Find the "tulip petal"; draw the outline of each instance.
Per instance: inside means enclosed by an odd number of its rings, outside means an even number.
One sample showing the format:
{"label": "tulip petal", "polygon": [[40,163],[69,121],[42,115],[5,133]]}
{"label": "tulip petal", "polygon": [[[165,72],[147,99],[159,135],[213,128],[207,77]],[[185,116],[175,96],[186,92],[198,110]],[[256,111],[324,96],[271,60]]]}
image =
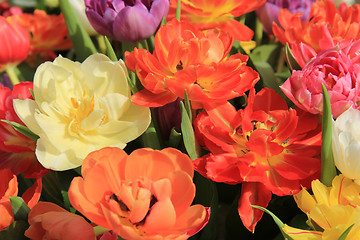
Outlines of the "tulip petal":
{"label": "tulip petal", "polygon": [[249,205],[255,205],[260,206],[266,208],[268,204],[271,199],[272,194],[262,183],[258,183],[244,182],[242,185],[241,196],[238,203],[238,212],[243,223],[246,228],[250,231],[254,232],[256,224],[261,218],[264,212],[262,210],[253,208]]}
{"label": "tulip petal", "polygon": [[170,199],[165,199],[163,200],[158,202],[154,204],[150,211],[150,213],[146,219],[143,228],[147,233],[152,233],[170,228],[175,224],[176,220],[176,213],[173,205]]}

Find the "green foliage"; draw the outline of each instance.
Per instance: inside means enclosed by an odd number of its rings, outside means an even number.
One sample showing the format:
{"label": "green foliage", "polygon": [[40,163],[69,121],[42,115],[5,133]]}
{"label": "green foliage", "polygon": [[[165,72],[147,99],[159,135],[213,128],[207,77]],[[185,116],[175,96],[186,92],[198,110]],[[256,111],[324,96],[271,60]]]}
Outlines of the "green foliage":
{"label": "green foliage", "polygon": [[322,129],[322,135],[321,158],[321,179],[320,177],[321,182],[327,186],[331,186],[333,178],[336,176],[336,169],[333,157],[332,148],[331,143],[332,145],[332,120],[333,122],[331,111],[331,106],[328,93],[326,88],[324,84],[322,84],[323,98],[323,106]]}
{"label": "green foliage", "polygon": [[82,62],[84,60],[89,56],[97,52],[97,51],[90,37],[81,24],[74,11],[68,1],[69,0],[60,0],[60,7],[65,19],[69,34],[73,44],[75,51],[77,59]]}
{"label": "green foliage", "polygon": [[1,119],[1,121],[2,121],[9,124],[17,131],[27,137],[34,141],[38,141],[36,140],[40,137],[35,134],[28,128],[18,123]]}

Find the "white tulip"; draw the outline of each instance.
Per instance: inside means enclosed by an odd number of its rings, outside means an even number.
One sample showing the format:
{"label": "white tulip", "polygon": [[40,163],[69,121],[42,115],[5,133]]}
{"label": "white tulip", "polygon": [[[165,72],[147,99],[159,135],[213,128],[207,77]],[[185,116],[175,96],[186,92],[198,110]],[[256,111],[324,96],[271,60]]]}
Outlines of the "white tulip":
{"label": "white tulip", "polygon": [[360,182],[360,116],[360,111],[352,108],[350,108],[343,113],[333,122],[332,133],[332,148],[334,157],[334,161],[336,166],[345,176],[358,182]]}
{"label": "white tulip", "polygon": [[91,35],[96,35],[98,34],[91,25],[88,19],[87,18],[85,11],[85,5],[84,0],[70,0],[69,2],[71,5],[82,25],[85,29],[88,34]]}

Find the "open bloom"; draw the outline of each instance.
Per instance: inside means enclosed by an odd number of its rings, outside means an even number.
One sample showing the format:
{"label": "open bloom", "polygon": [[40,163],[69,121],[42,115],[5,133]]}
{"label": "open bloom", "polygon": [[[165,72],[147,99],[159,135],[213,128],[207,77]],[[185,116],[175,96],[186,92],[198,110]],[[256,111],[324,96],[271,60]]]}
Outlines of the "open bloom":
{"label": "open bloom", "polygon": [[309,185],[310,181],[319,176],[320,170],[320,162],[321,128],[316,115],[309,114],[298,109],[288,109],[285,100],[271,89],[264,88],[254,97],[254,91],[250,92],[249,101],[246,108],[237,112],[232,105],[226,104],[199,114],[194,123],[197,139],[211,152],[194,161],[195,169],[204,176],[218,182],[233,184],[245,182],[239,204],[239,212],[243,222],[249,230],[253,231],[256,223],[260,218],[254,215],[250,215],[250,204],[266,206],[271,198],[271,193],[281,196],[294,194],[300,191],[301,186]]}
{"label": "open bloom", "polygon": [[360,220],[359,216],[360,212],[360,201],[359,197],[360,191],[360,185],[357,184],[350,179],[342,175],[334,177],[331,187],[327,187],[318,180],[314,180],[312,183],[312,190],[314,195],[310,195],[309,192],[304,189],[294,197],[297,204],[300,209],[307,214],[312,223],[316,223],[324,231],[314,230],[306,230],[294,228],[287,225],[285,225],[283,229],[292,239],[297,240],[310,239],[315,240],[338,239],[342,233],[352,225],[353,226],[346,238],[348,240],[356,240],[359,238],[360,230]]}
{"label": "open bloom", "polygon": [[48,202],[38,202],[30,211],[28,217],[28,221],[30,226],[25,232],[25,236],[33,240],[51,239],[64,240],[78,239],[91,240],[95,239],[95,233],[93,227],[83,217],[69,212],[55,204]]}
{"label": "open bloom", "polygon": [[290,44],[294,43],[298,44],[302,42],[312,48],[317,52],[321,51],[332,46],[336,45],[336,43],[346,39],[360,39],[360,5],[348,6],[344,3],[341,4],[337,10],[332,0],[320,0],[312,3],[310,15],[307,20],[303,21],[301,18],[301,14],[293,13],[286,9],[279,10],[279,26],[274,22],[273,29],[274,35],[278,38],[281,43],[285,44],[286,42]]}
{"label": "open bloom", "polygon": [[57,170],[64,170],[79,167],[88,153],[107,146],[117,146],[123,149],[128,141],[132,141],[143,133],[150,123],[150,112],[148,108],[135,106],[130,101],[130,91],[127,81],[127,72],[124,64],[121,60],[113,63],[107,56],[100,54],[93,54],[82,63],[74,62],[60,56],[52,62],[46,62],[39,66],[34,77],[34,89],[35,99],[14,100],[14,107],[16,112],[29,129],[39,136],[36,147],[36,155],[40,163],[46,168]]}
{"label": "open bloom", "polygon": [[354,179],[360,184],[360,163],[359,159],[360,153],[360,132],[359,128],[360,120],[360,111],[352,108],[350,108],[339,116],[333,123],[332,140],[332,146],[335,164],[342,174],[348,178]]}
{"label": "open bloom", "polygon": [[35,10],[32,14],[28,13],[9,17],[14,19],[28,32],[28,36],[30,36],[30,48],[29,57],[34,58],[38,53],[42,56],[50,56],[53,60],[57,55],[53,52],[55,51],[72,49],[72,45],[71,40],[68,36],[68,32],[63,15],[48,15],[45,11],[39,10]]}
{"label": "open bloom", "polygon": [[358,102],[360,99],[360,80],[359,76],[360,66],[360,60],[357,53],[360,48],[360,40],[354,42],[350,41],[345,41],[334,47],[321,52],[311,61],[307,63],[301,71],[293,71],[292,75],[281,87],[286,96],[296,104],[300,108],[313,114],[321,114],[323,106],[322,82],[328,90],[333,116],[336,118],[349,107],[358,108]]}
{"label": "open bloom", "polygon": [[186,90],[194,108],[200,108],[204,102],[223,102],[242,95],[246,91],[250,89],[259,79],[259,74],[246,65],[248,57],[241,54],[235,54],[228,58],[227,56],[232,46],[233,42],[232,38],[228,35],[215,29],[202,32],[196,29],[188,23],[174,19],[159,29],[155,37],[155,49],[153,54],[144,49],[139,49],[135,48],[133,53],[126,52],[125,57],[126,64],[130,70],[136,72],[141,82],[145,88],[133,95],[132,100],[136,105],[143,106],[159,107],[174,101],[179,97],[184,99],[184,91]]}
{"label": "open bloom", "polygon": [[207,223],[209,214],[204,206],[198,205],[190,206],[195,195],[195,186],[192,181],[193,173],[192,162],[188,156],[173,148],[167,148],[160,151],[149,149],[138,149],[127,155],[122,149],[109,147],[90,153],[86,158],[82,167],[82,177],[75,177],[70,185],[69,196],[71,204],[86,217],[98,225],[112,230],[125,239],[134,240],[145,239],[149,240],[162,239],[186,239],[197,232]]}
{"label": "open bloom", "polygon": [[27,58],[30,46],[30,42],[28,34],[22,26],[15,20],[10,17],[6,18],[0,15],[0,23],[1,27],[0,32],[0,70],[5,70],[7,65],[16,65],[23,61]]}
{"label": "open bloom", "polygon": [[145,0],[85,0],[86,12],[88,18],[91,24],[97,32],[112,39],[125,42],[136,42],[147,38],[154,34],[161,22],[162,18],[167,16],[169,8],[169,0],[151,0],[153,1]]}
{"label": "open bloom", "polygon": [[[26,178],[37,178],[47,173],[48,172],[38,161],[35,155],[35,147],[36,143],[32,140],[15,130],[12,126],[7,123],[0,121],[0,168],[9,168],[17,175],[22,173]],[[13,87],[12,92],[9,88],[0,86],[0,119],[2,119],[24,125],[17,115],[14,110],[13,103],[13,99],[32,99],[32,97],[29,89],[33,88],[33,82],[21,82]]]}
{"label": "open bloom", "polygon": [[[233,18],[235,18],[255,10],[267,1],[263,0],[255,0],[251,1],[241,0],[234,1],[232,0],[209,0],[205,1],[201,0],[181,0],[181,19],[201,30],[206,30],[214,28],[219,28],[223,31],[229,33],[236,41],[250,41],[254,34],[252,30],[238,21]],[[177,4],[177,0],[170,0],[172,9],[175,11]]]}
{"label": "open bloom", "polygon": [[300,13],[302,14],[300,19],[303,21],[307,20],[309,16],[312,3],[316,1],[314,0],[267,0],[266,3],[256,10],[257,16],[262,23],[264,28],[264,31],[272,35],[272,31],[273,21],[279,25],[278,15],[281,8],[287,9],[293,13]]}

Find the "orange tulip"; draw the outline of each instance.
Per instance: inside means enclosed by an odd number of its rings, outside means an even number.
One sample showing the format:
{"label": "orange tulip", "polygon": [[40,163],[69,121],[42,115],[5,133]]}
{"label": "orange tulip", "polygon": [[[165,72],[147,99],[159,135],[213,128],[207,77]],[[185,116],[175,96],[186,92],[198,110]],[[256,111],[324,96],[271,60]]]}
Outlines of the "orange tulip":
{"label": "orange tulip", "polygon": [[302,43],[307,45],[314,49],[317,52],[336,45],[339,42],[345,39],[360,39],[360,5],[348,6],[344,3],[341,4],[337,10],[332,0],[321,0],[313,3],[309,17],[306,21],[301,21],[301,14],[294,14],[285,9],[280,10],[279,17],[280,27],[275,22],[273,25],[273,29],[274,35],[278,38],[280,42],[284,44],[287,42],[290,44],[296,44],[291,48],[298,48],[298,44]]}
{"label": "orange tulip", "polygon": [[[181,0],[181,19],[186,21],[201,30],[205,30],[217,27],[224,31],[229,33],[235,40],[242,41],[247,41],[251,40],[254,34],[252,30],[243,24],[236,20],[234,18],[255,10],[265,3],[265,0],[255,0],[251,1],[241,0],[234,1],[234,0]],[[177,5],[177,0],[170,0],[171,5],[170,16],[172,17]]]}
{"label": "orange tulip", "polygon": [[136,105],[154,107],[158,107],[174,101],[179,97],[184,99],[184,90],[186,90],[189,98],[192,102],[194,108],[201,108],[203,103],[212,102],[224,102],[235,97],[242,96],[244,92],[252,88],[259,79],[259,74],[246,65],[248,57],[241,54],[235,54],[228,58],[227,56],[230,51],[233,44],[233,39],[227,34],[215,29],[202,32],[198,30],[188,23],[174,19],[160,28],[155,37],[155,49],[153,54],[144,49],[134,49],[134,52],[126,52],[125,57],[126,64],[130,70],[136,72],[142,84],[146,88],[133,95],[132,102]]}
{"label": "orange tulip", "polygon": [[78,215],[71,213],[60,207],[55,204],[48,202],[40,202],[32,208],[29,213],[28,217],[28,221],[30,225],[29,229],[25,230],[25,236],[33,240],[51,239],[52,240],[71,240],[76,239],[95,240],[95,233],[93,227],[85,219]]}
{"label": "orange tulip", "polygon": [[18,191],[17,182],[17,177],[8,169],[1,169],[0,172],[0,231],[8,227],[14,220],[13,212],[11,203],[9,197],[13,196],[17,196]]}
{"label": "orange tulip", "polygon": [[159,151],[146,148],[136,150],[129,155],[119,148],[109,147],[90,153],[85,159],[82,166],[82,177],[73,178],[69,191],[69,196],[71,204],[86,217],[98,225],[112,230],[125,239],[186,239],[201,229],[208,221],[208,214],[206,209],[201,205],[190,206],[195,195],[195,186],[192,181],[193,173],[192,162],[188,156],[173,148],[169,148]]}
{"label": "orange tulip", "polygon": [[39,10],[35,10],[33,14],[24,13],[20,15],[14,16],[9,17],[11,18],[15,18],[19,23],[22,26],[27,30],[30,36],[30,57],[34,57],[36,54],[40,54],[48,56],[54,59],[57,55],[53,51],[62,50],[67,50],[71,48],[72,44],[70,38],[68,38],[68,32],[63,15],[48,15],[45,11]]}

